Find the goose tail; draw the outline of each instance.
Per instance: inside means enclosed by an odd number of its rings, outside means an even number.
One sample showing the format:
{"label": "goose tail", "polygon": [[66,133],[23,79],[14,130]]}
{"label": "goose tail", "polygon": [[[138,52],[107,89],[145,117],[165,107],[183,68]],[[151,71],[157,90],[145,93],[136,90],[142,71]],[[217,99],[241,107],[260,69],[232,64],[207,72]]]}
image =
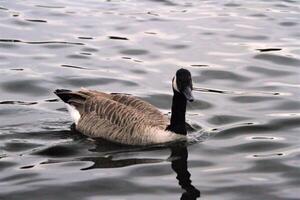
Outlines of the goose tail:
{"label": "goose tail", "polygon": [[79,92],[74,92],[70,90],[64,89],[57,89],[53,92],[64,102],[65,102],[67,108],[72,118],[76,125],[77,125],[80,118],[81,117],[80,112],[82,111],[84,102],[87,98],[88,97],[84,94]]}
{"label": "goose tail", "polygon": [[54,91],[54,95],[55,93],[60,99],[66,103],[68,103],[68,102],[72,97],[72,92],[71,90],[63,89],[57,89]]}

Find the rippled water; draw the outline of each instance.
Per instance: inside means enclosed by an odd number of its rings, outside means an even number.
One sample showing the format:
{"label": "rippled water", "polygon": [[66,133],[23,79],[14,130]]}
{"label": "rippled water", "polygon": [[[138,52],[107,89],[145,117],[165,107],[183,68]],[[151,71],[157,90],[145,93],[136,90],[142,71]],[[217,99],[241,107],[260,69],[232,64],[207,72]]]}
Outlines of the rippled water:
{"label": "rippled water", "polygon": [[[215,0],[197,1],[162,0],[76,1],[0,0],[0,172],[0,199],[116,199],[196,199],[200,190],[202,199],[300,199],[300,146],[299,142],[300,108],[299,80],[300,54],[300,2],[295,0],[219,1]],[[171,101],[171,79],[177,69],[182,66],[191,70],[196,89],[194,93],[197,101],[189,105],[187,118],[197,129],[198,142],[185,146],[180,144],[170,147],[140,148],[118,146],[103,142],[96,142],[70,131],[71,120],[63,105],[52,92],[57,88],[77,89],[81,87],[93,88],[109,92],[120,92],[132,94],[153,103],[165,113],[169,113]]]}

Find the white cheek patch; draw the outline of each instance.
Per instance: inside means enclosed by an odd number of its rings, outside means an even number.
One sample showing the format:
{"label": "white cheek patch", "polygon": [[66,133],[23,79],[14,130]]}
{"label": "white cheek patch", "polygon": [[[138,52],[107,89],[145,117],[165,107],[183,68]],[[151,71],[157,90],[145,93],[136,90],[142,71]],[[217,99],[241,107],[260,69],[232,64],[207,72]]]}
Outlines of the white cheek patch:
{"label": "white cheek patch", "polygon": [[180,92],[177,86],[176,77],[177,76],[175,76],[172,83],[173,89],[177,91],[178,92]]}
{"label": "white cheek patch", "polygon": [[71,117],[75,123],[77,125],[81,116],[80,115],[79,111],[73,106],[69,104],[66,104],[68,110],[71,116]]}

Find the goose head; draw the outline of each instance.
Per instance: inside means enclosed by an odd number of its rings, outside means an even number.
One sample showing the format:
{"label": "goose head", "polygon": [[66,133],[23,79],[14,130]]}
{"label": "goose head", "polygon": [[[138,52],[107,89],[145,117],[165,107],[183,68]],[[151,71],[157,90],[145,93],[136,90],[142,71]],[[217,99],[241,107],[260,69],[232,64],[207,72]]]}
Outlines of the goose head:
{"label": "goose head", "polygon": [[172,85],[174,93],[177,93],[183,95],[186,99],[186,100],[191,102],[194,101],[194,98],[192,94],[193,86],[191,74],[187,69],[182,68],[178,70],[177,70],[176,74],[173,79],[172,81]]}

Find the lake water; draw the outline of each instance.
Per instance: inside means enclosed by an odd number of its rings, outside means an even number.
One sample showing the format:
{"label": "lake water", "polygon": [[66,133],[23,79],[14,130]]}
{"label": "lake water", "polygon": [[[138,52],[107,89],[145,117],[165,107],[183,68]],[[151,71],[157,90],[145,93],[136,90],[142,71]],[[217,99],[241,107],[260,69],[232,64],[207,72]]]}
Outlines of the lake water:
{"label": "lake water", "polygon": [[[249,200],[300,199],[300,92],[299,72],[300,62],[300,2],[296,0],[261,0],[245,1],[207,0],[203,1],[185,0],[145,0],[141,1],[127,0],[88,0],[82,1],[60,0],[0,0],[0,200],[59,199],[85,200],[106,199],[118,200],[183,199],[196,199],[201,192],[200,199]],[[167,114],[170,110],[172,94],[171,79],[180,66],[191,70],[195,88],[194,95],[197,100],[188,105],[187,120],[198,130],[190,134],[198,140],[186,146],[180,144],[170,147],[140,148],[119,146],[104,142],[97,142],[70,131],[71,120],[63,104],[52,92],[57,88],[77,89],[83,87],[110,92],[120,92],[135,95],[152,103]]]}

